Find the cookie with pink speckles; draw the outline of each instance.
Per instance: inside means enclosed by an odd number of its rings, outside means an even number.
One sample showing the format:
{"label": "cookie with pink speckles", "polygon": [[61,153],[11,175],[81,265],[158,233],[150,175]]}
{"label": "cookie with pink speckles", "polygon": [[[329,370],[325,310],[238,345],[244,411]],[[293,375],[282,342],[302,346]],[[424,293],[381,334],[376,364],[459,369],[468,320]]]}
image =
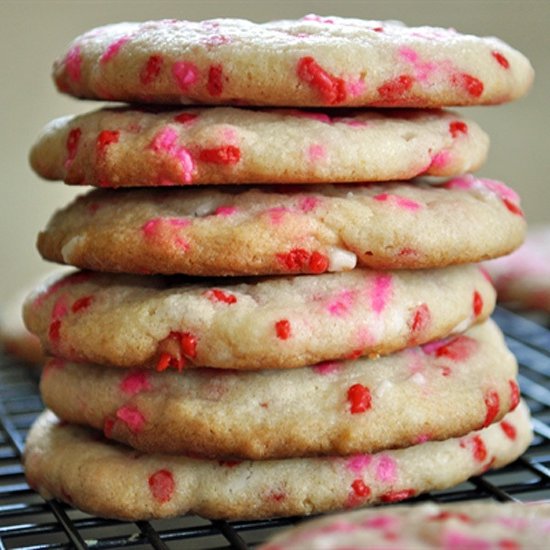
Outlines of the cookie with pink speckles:
{"label": "cookie with pink speckles", "polygon": [[431,107],[501,103],[517,98],[527,91],[533,79],[533,69],[523,55],[496,38],[464,35],[450,29],[427,27],[409,27],[394,21],[383,22],[310,15],[296,21],[278,21],[261,24],[239,19],[217,19],[199,22],[173,20],[115,24],[94,29],[75,39],[66,52],[54,65],[54,79],[59,90],[78,97],[144,103],[192,103],[282,106],[394,106]]}
{"label": "cookie with pink speckles", "polygon": [[516,251],[508,256],[486,263],[485,267],[491,276],[498,291],[498,299],[509,307],[524,310],[537,310],[550,313],[550,226],[540,226],[529,230],[524,244]]}
{"label": "cookie with pink speckles", "polygon": [[501,422],[462,437],[439,442],[428,442],[404,449],[373,454],[362,454],[349,457],[303,458],[256,461],[214,460],[163,454],[145,454],[102,438],[100,432],[58,421],[53,413],[47,412],[40,417],[29,433],[24,459],[25,474],[30,485],[47,498],[57,497],[87,512],[101,516],[135,520],[174,516],[190,512],[213,518],[247,519],[308,514],[403,500],[423,492],[451,487],[492,467],[500,467],[516,459],[527,447],[532,438],[528,411],[523,404]]}
{"label": "cookie with pink speckles", "polygon": [[541,548],[541,541],[546,540],[550,529],[550,503],[500,503],[491,501],[457,504],[443,504],[429,503],[372,510],[362,510],[310,521],[281,533],[259,548],[259,550],[361,550],[368,548],[411,548],[428,550],[455,549],[502,549]]}
{"label": "cookie with pink speckles", "polygon": [[43,131],[31,154],[31,164],[39,174],[49,179],[60,179],[72,184],[85,184],[105,187],[232,183],[322,183],[379,181],[411,178],[421,174],[452,176],[475,170],[485,159],[488,147],[488,137],[475,123],[450,112],[399,110],[322,112],[318,111],[280,110],[262,111],[220,107],[170,110],[105,109],[84,115],[53,120]]}
{"label": "cookie with pink speckles", "polygon": [[25,307],[25,320],[31,331],[38,336],[47,350],[56,356],[107,365],[126,367],[142,366],[162,370],[193,365],[243,370],[299,367],[329,360],[391,352],[415,343],[419,344],[465,330],[470,325],[484,320],[494,310],[495,292],[480,270],[473,266],[454,266],[434,270],[382,272],[360,269],[340,273],[258,280],[249,279],[241,284],[226,280],[191,281],[179,278],[135,276],[81,272],[49,283],[30,296]]}
{"label": "cookie with pink speckles", "polygon": [[46,406],[66,422],[88,425],[104,431],[105,435],[142,451],[254,459],[264,459],[379,452],[383,450],[406,447],[429,440],[442,440],[463,435],[499,420],[519,403],[519,391],[515,379],[517,368],[515,359],[505,346],[501,333],[491,320],[460,335],[402,351],[375,360],[357,359],[344,362],[332,362],[286,371],[270,369],[246,372],[204,368],[160,373],[143,369],[126,370],[53,359],[46,365],[41,384],[41,393]]}
{"label": "cookie with pink speckles", "polygon": [[93,190],[56,213],[38,239],[38,249],[45,259],[98,271],[150,274],[235,275],[313,273],[353,269],[356,265],[380,269],[425,268],[480,261],[506,254],[520,245],[524,237],[525,225],[517,194],[500,182],[463,175],[438,186],[419,182],[351,185],[232,187],[143,189]]}

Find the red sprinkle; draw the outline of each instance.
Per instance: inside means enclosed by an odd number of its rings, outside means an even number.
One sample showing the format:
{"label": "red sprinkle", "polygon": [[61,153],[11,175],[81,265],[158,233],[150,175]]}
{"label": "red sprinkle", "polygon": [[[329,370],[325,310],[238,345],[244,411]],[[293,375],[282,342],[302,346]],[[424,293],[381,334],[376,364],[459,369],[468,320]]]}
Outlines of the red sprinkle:
{"label": "red sprinkle", "polygon": [[507,198],[503,198],[502,200],[507,209],[512,213],[516,215],[523,216],[524,216],[524,214],[522,210],[518,205]]}
{"label": "red sprinkle", "polygon": [[350,403],[350,412],[353,414],[361,413],[369,410],[372,406],[372,400],[369,388],[359,384],[355,384],[349,388],[347,394],[347,398]]}
{"label": "red sprinkle", "polygon": [[183,353],[187,356],[191,358],[196,358],[196,351],[197,341],[196,337],[192,334],[188,332],[181,334],[181,348]]}
{"label": "red sprinkle", "polygon": [[504,55],[497,51],[491,51],[492,55],[496,60],[504,69],[508,69],[510,65],[508,60],[507,59]]}
{"label": "red sprinkle", "polygon": [[446,511],[442,511],[428,519],[433,520],[438,520],[445,521],[449,519],[457,519],[466,523],[471,523],[471,518],[466,514]]}
{"label": "red sprinkle", "polygon": [[431,316],[429,308],[427,304],[423,303],[416,308],[413,314],[412,321],[410,325],[411,337],[413,340],[415,335],[424,331],[427,327],[431,320]]}
{"label": "red sprinkle", "polygon": [[105,153],[106,148],[110,145],[118,142],[120,133],[119,131],[103,130],[98,135],[96,144],[97,148],[97,153],[99,157],[102,157]]}
{"label": "red sprinkle", "polygon": [[222,65],[210,65],[208,76],[207,91],[213,96],[221,96],[223,89],[223,76]]}
{"label": "red sprinkle", "polygon": [[171,500],[175,489],[175,482],[171,472],[165,469],[161,469],[150,476],[148,480],[149,487],[154,499],[162,504]]}
{"label": "red sprinkle", "polygon": [[436,357],[446,357],[454,361],[465,361],[477,347],[477,342],[471,338],[466,336],[458,336],[437,349],[435,353]]}
{"label": "red sprinkle", "polygon": [[357,479],[352,482],[351,486],[355,495],[359,497],[367,498],[371,495],[371,491],[370,487],[365,484],[362,479]]}
{"label": "red sprinkle", "polygon": [[114,419],[110,417],[106,417],[104,423],[103,431],[106,438],[111,438],[113,429],[115,423]]}
{"label": "red sprinkle", "polygon": [[483,309],[483,300],[481,295],[478,291],[474,291],[473,298],[473,311],[475,316],[478,317],[481,313]]}
{"label": "red sprinkle", "polygon": [[473,455],[475,460],[480,462],[484,462],[487,457],[487,451],[484,443],[482,439],[479,435],[475,435],[472,440],[474,447]]}
{"label": "red sprinkle", "polygon": [[312,273],[322,273],[327,271],[329,266],[329,262],[328,257],[318,251],[314,251],[311,255],[308,264],[309,268]]}
{"label": "red sprinkle", "polygon": [[519,387],[515,381],[513,380],[509,380],[509,383],[511,391],[511,399],[510,410],[514,410],[519,404],[520,400],[520,391]]}
{"label": "red sprinkle", "polygon": [[82,133],[80,128],[72,128],[67,137],[66,148],[67,146],[67,157],[66,164],[69,165],[73,162],[76,156],[81,134]]}
{"label": "red sprinkle", "polygon": [[148,85],[152,83],[159,75],[161,71],[163,64],[163,60],[162,56],[158,55],[151,55],[145,64],[140,72],[140,82],[144,85]]}
{"label": "red sprinkle", "polygon": [[500,407],[500,400],[498,392],[494,390],[490,390],[485,396],[484,402],[487,410],[485,419],[482,427],[487,427],[492,424],[494,420],[498,414]]}
{"label": "red sprinkle", "polygon": [[380,496],[381,502],[390,503],[397,502],[409,498],[413,497],[417,492],[413,489],[406,489],[399,491],[391,491]]}
{"label": "red sprinkle", "polygon": [[181,114],[175,116],[174,119],[176,122],[184,124],[191,121],[195,120],[199,116],[197,114],[187,113],[183,112],[185,113],[179,113]]}
{"label": "red sprinkle", "polygon": [[211,163],[223,165],[229,165],[238,163],[240,161],[241,153],[238,147],[232,145],[228,145],[215,148],[203,149],[199,152],[199,158],[201,161]]}
{"label": "red sprinkle", "polygon": [[475,77],[467,73],[458,73],[452,76],[452,82],[454,85],[462,87],[467,93],[473,97],[479,97],[482,95],[484,88],[483,82]]}
{"label": "red sprinkle", "polygon": [[451,134],[452,137],[455,138],[462,134],[466,135],[468,132],[468,127],[466,123],[462,121],[452,121],[449,125],[449,130]]}
{"label": "red sprinkle", "polygon": [[297,74],[299,78],[318,90],[325,102],[330,105],[341,103],[346,99],[347,94],[344,80],[331,74],[324,69],[311,56],[307,56],[302,58],[298,61],[297,68]]}
{"label": "red sprinkle", "polygon": [[515,427],[513,425],[506,421],[501,421],[500,426],[505,435],[511,440],[515,440],[517,432]]}
{"label": "red sprinkle", "polygon": [[172,363],[172,362],[175,358],[170,354],[166,352],[162,352],[160,356],[156,366],[156,370],[159,372],[162,372],[168,368]]}
{"label": "red sprinkle", "polygon": [[290,322],[286,319],[279,320],[275,324],[275,329],[277,337],[282,340],[287,340],[291,335],[291,326]]}
{"label": "red sprinkle", "polygon": [[49,338],[52,343],[56,343],[59,341],[60,337],[60,331],[61,321],[60,319],[56,319],[51,322],[51,323],[49,327],[49,333],[48,331]]}
{"label": "red sprinkle", "polygon": [[237,302],[236,296],[230,293],[227,293],[221,290],[217,289],[213,289],[204,292],[203,295],[213,302],[222,302],[228,304],[233,304]]}
{"label": "red sprinkle", "polygon": [[380,96],[384,101],[390,103],[396,101],[412,88],[414,81],[413,77],[404,74],[387,81],[377,89]]}
{"label": "red sprinkle", "polygon": [[511,539],[502,539],[498,541],[498,548],[501,550],[521,550],[522,547],[515,541]]}
{"label": "red sprinkle", "polygon": [[92,303],[95,297],[91,296],[85,296],[76,300],[73,304],[71,308],[72,312],[75,313],[82,310],[87,309]]}

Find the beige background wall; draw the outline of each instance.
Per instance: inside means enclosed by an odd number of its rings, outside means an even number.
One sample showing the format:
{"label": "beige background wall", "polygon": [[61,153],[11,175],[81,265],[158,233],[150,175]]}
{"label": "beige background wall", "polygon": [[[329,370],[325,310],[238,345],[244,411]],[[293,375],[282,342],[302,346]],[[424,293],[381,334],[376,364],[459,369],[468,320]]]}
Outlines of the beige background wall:
{"label": "beige background wall", "polygon": [[92,109],[97,105],[64,98],[56,93],[49,77],[51,62],[61,53],[72,38],[91,27],[111,22],[157,18],[203,19],[221,16],[245,17],[258,21],[296,17],[313,12],[325,15],[355,16],[370,19],[400,19],[411,25],[426,24],[453,27],[462,32],[485,35],[497,35],[512,44],[530,58],[537,72],[535,87],[528,97],[512,105],[472,109],[469,115],[475,117],[492,137],[492,148],[489,161],[481,172],[485,176],[503,180],[514,186],[523,196],[525,209],[530,222],[550,221],[547,209],[550,205],[550,154],[547,135],[549,127],[547,100],[550,94],[550,0],[387,0],[375,1],[329,0],[252,1],[220,0],[185,1],[73,0],[0,0],[0,101],[2,116],[0,129],[0,303],[20,286],[52,267],[40,260],[34,248],[35,237],[55,208],[64,204],[78,191],[59,184],[40,181],[28,168],[27,151],[41,126],[54,117]]}

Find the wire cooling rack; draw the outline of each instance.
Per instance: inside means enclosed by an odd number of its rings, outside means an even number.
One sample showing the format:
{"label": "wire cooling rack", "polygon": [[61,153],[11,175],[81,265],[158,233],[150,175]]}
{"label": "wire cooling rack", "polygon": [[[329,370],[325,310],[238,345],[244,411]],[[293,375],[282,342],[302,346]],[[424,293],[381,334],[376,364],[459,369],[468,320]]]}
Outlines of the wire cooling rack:
{"label": "wire cooling rack", "polygon": [[[37,373],[12,358],[0,355],[0,548],[30,548],[34,549],[67,548],[152,548],[207,549],[224,548],[243,549],[252,548],[282,527],[299,522],[303,518],[289,518],[276,520],[228,522],[207,520],[193,516],[150,522],[121,522],[89,516],[56,501],[46,502],[26,484],[20,460],[27,431],[42,408],[37,386]],[[516,355],[520,364],[520,387],[533,415],[535,438],[532,445],[524,456],[506,468],[477,477],[449,490],[430,493],[417,498],[416,501],[453,502],[484,499],[525,502],[550,498],[550,331],[535,323],[502,309],[497,309],[494,317],[505,333],[509,347]]]}

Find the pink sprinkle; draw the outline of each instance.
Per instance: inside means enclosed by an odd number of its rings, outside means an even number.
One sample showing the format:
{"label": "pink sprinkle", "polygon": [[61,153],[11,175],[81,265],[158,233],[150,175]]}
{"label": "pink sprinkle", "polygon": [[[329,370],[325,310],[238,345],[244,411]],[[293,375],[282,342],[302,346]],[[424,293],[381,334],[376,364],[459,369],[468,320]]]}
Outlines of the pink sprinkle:
{"label": "pink sprinkle", "polygon": [[334,24],[334,20],[332,19],[327,18],[314,14],[308,14],[302,18],[302,20],[307,21],[313,21],[326,24]]}
{"label": "pink sprinkle", "polygon": [[231,128],[224,128],[222,132],[221,133],[223,140],[228,142],[233,143],[237,140],[238,135],[235,129]]}
{"label": "pink sprinkle", "polygon": [[66,70],[68,74],[69,78],[75,82],[79,81],[81,77],[81,69],[82,61],[80,48],[79,46],[75,46],[69,50],[66,56],[65,61]]}
{"label": "pink sprinkle", "polygon": [[394,459],[393,459],[388,455],[382,455],[379,459],[376,468],[376,476],[378,480],[384,483],[394,483],[397,478],[397,465]]}
{"label": "pink sprinkle", "polygon": [[443,533],[443,550],[488,550],[492,547],[491,543],[483,539],[466,535],[459,531],[449,530]]}
{"label": "pink sprinkle", "polygon": [[349,310],[353,304],[354,298],[354,294],[349,290],[343,290],[334,298],[330,300],[326,308],[330,314],[334,316],[341,317],[345,315]]}
{"label": "pink sprinkle", "polygon": [[370,300],[372,309],[379,315],[385,307],[387,302],[390,297],[392,288],[392,276],[388,274],[380,274],[376,275],[373,288],[371,290]]}
{"label": "pink sprinkle", "polygon": [[318,121],[323,123],[330,124],[332,122],[330,117],[328,114],[317,112],[304,111],[296,109],[291,109],[284,111],[285,113],[299,118],[305,118]]}
{"label": "pink sprinkle", "polygon": [[287,207],[281,207],[274,207],[266,210],[266,212],[270,218],[271,223],[274,225],[278,225],[282,222],[284,218],[286,213],[290,211]]}
{"label": "pink sprinkle", "polygon": [[518,194],[510,188],[501,182],[494,180],[483,178],[476,178],[471,175],[465,175],[465,176],[454,178],[445,183],[443,187],[450,189],[462,189],[466,190],[475,189],[486,189],[496,194],[501,198],[505,198],[517,203],[520,200]]}
{"label": "pink sprinkle", "polygon": [[299,209],[306,213],[313,210],[321,203],[321,199],[313,196],[308,196],[303,198],[299,202]]}
{"label": "pink sprinkle", "polygon": [[450,151],[443,150],[439,152],[432,157],[430,167],[441,169],[448,165],[450,161],[452,156]]}
{"label": "pink sprinkle", "polygon": [[374,199],[381,202],[390,201],[390,200],[400,207],[408,210],[415,211],[421,208],[421,204],[415,201],[402,196],[384,193],[373,196]]}
{"label": "pink sprinkle", "polygon": [[337,372],[341,369],[341,364],[336,362],[332,362],[326,361],[328,362],[323,362],[316,365],[312,367],[314,371],[318,374],[323,375],[328,375],[333,374]]}
{"label": "pink sprinkle", "polygon": [[355,474],[360,475],[370,464],[372,460],[372,456],[367,454],[362,454],[360,455],[356,455],[352,457],[347,460],[346,465],[347,469],[351,471]]}
{"label": "pink sprinkle", "polygon": [[119,387],[121,391],[129,395],[134,395],[142,391],[150,390],[151,386],[149,380],[149,373],[144,370],[140,370],[129,374],[120,382]]}
{"label": "pink sprinkle", "polygon": [[46,289],[47,290],[37,296],[33,303],[33,307],[42,307],[45,301],[62,288],[86,282],[92,277],[92,272],[76,272],[60,279]]}
{"label": "pink sprinkle", "polygon": [[236,213],[238,209],[236,207],[232,206],[221,206],[217,208],[216,208],[213,214],[217,216],[221,216],[225,217],[230,216]]}
{"label": "pink sprinkle", "polygon": [[172,73],[178,85],[182,91],[187,92],[188,87],[196,83],[198,79],[199,73],[198,67],[194,64],[190,62],[182,61],[173,64],[172,69]]}
{"label": "pink sprinkle", "polygon": [[360,523],[362,527],[377,529],[391,529],[398,526],[395,524],[399,522],[398,518],[393,516],[379,515],[365,520]]}
{"label": "pink sprinkle", "polygon": [[430,440],[431,438],[432,437],[428,434],[419,434],[414,440],[414,444],[421,444],[426,442]]}
{"label": "pink sprinkle", "polygon": [[192,176],[195,168],[195,164],[189,151],[185,147],[178,145],[178,134],[172,127],[167,127],[157,133],[150,144],[150,148],[157,153],[164,151],[170,156],[177,159],[183,172],[183,179],[185,183],[192,183]]}
{"label": "pink sprinkle", "polygon": [[424,82],[429,79],[433,72],[437,69],[437,63],[423,61],[415,50],[405,47],[404,47],[399,50],[399,54],[403,61],[407,62],[413,66],[414,70],[414,75],[416,80]]}
{"label": "pink sprinkle", "polygon": [[122,46],[130,40],[130,36],[123,36],[109,45],[106,49],[102,55],[99,60],[100,64],[104,64],[108,62],[117,55]]}
{"label": "pink sprinkle", "polygon": [[326,150],[324,146],[319,144],[316,144],[309,146],[307,154],[310,161],[315,162],[322,159],[326,156]]}
{"label": "pink sprinkle", "polygon": [[127,425],[130,430],[134,433],[138,433],[142,430],[145,423],[145,418],[141,412],[137,408],[129,406],[123,406],[116,411],[116,417]]}
{"label": "pink sprinkle", "polygon": [[162,225],[167,225],[171,226],[175,228],[182,228],[191,225],[191,220],[184,218],[153,218],[144,224],[141,229],[144,235],[149,238],[156,236],[160,229]]}
{"label": "pink sprinkle", "polygon": [[350,80],[346,82],[346,88],[349,95],[353,97],[361,96],[365,92],[366,86],[365,82],[361,78],[356,80]]}

